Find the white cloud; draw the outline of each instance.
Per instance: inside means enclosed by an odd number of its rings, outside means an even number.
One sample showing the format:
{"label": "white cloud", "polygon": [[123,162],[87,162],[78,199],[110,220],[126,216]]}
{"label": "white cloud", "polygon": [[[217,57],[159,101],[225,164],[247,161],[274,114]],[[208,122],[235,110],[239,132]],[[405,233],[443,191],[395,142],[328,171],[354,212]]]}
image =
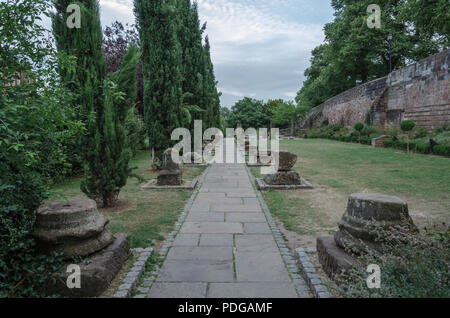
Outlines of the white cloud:
{"label": "white cloud", "polygon": [[284,95],[290,98],[295,98],[297,95],[297,93],[295,92],[285,92]]}
{"label": "white cloud", "polygon": [[[323,41],[323,24],[327,21],[317,21],[314,17],[308,22],[307,16],[312,16],[320,7],[323,12],[327,9],[323,3],[319,4],[314,0],[198,0],[200,20],[208,25],[206,32],[209,36],[211,44],[211,53],[216,72],[216,76],[223,94],[221,99],[223,106],[231,106],[236,101],[245,96],[254,97],[258,99],[281,98],[294,98],[304,79],[303,75],[305,68],[309,66],[310,53],[312,49]],[[135,24],[133,0],[100,0],[102,26],[108,25],[117,20],[123,23]]]}

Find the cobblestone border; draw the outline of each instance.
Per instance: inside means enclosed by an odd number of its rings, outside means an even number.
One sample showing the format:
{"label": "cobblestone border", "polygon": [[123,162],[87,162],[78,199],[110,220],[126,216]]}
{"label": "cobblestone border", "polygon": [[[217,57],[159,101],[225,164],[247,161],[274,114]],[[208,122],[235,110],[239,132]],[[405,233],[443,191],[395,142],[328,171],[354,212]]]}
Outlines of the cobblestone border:
{"label": "cobblestone border", "polygon": [[[281,232],[278,228],[275,221],[272,216],[269,209],[262,196],[261,192],[254,186],[254,190],[256,193],[259,202],[265,215],[267,221],[271,230],[276,243],[281,253],[282,258],[291,277],[295,287],[297,291],[298,296],[302,298],[310,298],[309,289],[304,279],[298,273],[299,270],[296,264],[295,258],[291,256],[290,250],[286,244]],[[245,164],[245,167],[252,183],[255,186],[255,178],[248,167]]]}
{"label": "cobblestone border", "polygon": [[133,289],[135,288],[140,278],[145,270],[145,265],[147,261],[151,256],[153,252],[152,246],[147,248],[136,248],[132,251],[140,253],[139,257],[133,264],[133,266],[124,279],[123,279],[121,284],[116,292],[113,296],[113,298],[129,298]]}
{"label": "cobblestone border", "polygon": [[331,294],[329,292],[327,287],[323,285],[321,280],[314,267],[307,253],[313,252],[314,248],[307,248],[306,251],[303,247],[299,247],[295,249],[295,256],[304,276],[311,290],[316,298],[331,298]]}
{"label": "cobblestone border", "polygon": [[[171,248],[173,243],[176,236],[180,230],[198,194],[206,176],[209,171],[211,166],[209,164],[200,177],[197,177],[199,186],[195,190],[186,204],[183,211],[180,215],[175,225],[175,229],[169,234],[161,249],[159,253],[159,260],[164,261],[170,248]],[[159,267],[157,267],[150,273],[150,277],[144,279],[142,285],[143,286],[136,286],[139,293],[133,298],[146,298],[149,292],[152,285],[156,279],[159,273]]]}

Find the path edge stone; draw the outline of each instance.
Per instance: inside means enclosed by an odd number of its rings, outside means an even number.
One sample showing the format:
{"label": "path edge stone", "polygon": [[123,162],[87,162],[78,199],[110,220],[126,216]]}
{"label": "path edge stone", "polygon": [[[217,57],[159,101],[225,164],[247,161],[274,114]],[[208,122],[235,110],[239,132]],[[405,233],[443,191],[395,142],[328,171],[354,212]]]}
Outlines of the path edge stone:
{"label": "path edge stone", "polygon": [[295,248],[295,256],[299,266],[301,269],[302,275],[307,282],[311,290],[316,298],[330,298],[332,297],[327,287],[323,285],[319,275],[317,273],[307,253],[309,252],[302,247]]}

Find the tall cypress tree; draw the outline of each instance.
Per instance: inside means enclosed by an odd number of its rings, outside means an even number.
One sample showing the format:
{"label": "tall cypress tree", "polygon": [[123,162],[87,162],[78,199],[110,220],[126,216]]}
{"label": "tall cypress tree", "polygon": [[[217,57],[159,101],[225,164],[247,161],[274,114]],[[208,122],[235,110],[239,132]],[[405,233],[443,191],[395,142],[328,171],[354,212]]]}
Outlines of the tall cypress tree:
{"label": "tall cypress tree", "polygon": [[193,122],[197,119],[202,119],[204,111],[202,96],[203,84],[203,78],[204,54],[202,44],[202,34],[204,29],[200,27],[200,23],[198,13],[197,3],[191,4],[191,0],[179,0],[177,9],[179,18],[178,36],[182,53],[182,73],[183,79],[182,83],[183,97],[183,110],[189,112],[190,121],[185,126],[193,129]]}
{"label": "tall cypress tree", "polygon": [[141,43],[144,83],[144,116],[149,136],[150,147],[154,149],[156,157],[161,158],[163,152],[172,145],[171,134],[174,129],[180,126],[181,119],[182,93],[181,58],[181,51],[177,35],[177,14],[174,0],[135,0],[135,11],[140,35]]}
{"label": "tall cypress tree", "polygon": [[[74,1],[70,0],[54,0],[56,11],[52,18],[53,30],[59,52],[76,58],[76,65],[74,70],[67,70],[61,66],[59,71],[62,80],[76,96],[76,105],[80,110],[80,116],[86,124],[87,132],[85,138],[79,145],[83,150],[85,176],[81,184],[81,190],[89,197],[98,201],[102,201],[104,206],[112,205],[117,198],[120,188],[124,186],[129,174],[128,164],[130,157],[130,153],[125,147],[126,142],[123,124],[128,107],[129,99],[135,100],[134,89],[128,85],[135,85],[134,81],[129,82],[128,77],[135,77],[136,72],[137,54],[136,48],[130,48],[129,52],[123,62],[121,70],[112,77],[117,80],[117,85],[109,80],[105,81],[106,75],[106,65],[102,49],[102,34],[99,15],[99,6],[97,0]],[[69,4],[78,4],[81,10],[81,28],[68,28],[66,24],[68,15],[66,9]]]}
{"label": "tall cypress tree", "polygon": [[[102,87],[106,74],[106,64],[101,45],[102,43],[102,33],[99,15],[99,6],[97,0],[73,1],[75,0],[54,0],[53,2],[57,12],[52,16],[53,33],[55,38],[58,51],[67,55],[76,57],[76,67],[74,71],[61,67],[59,71],[61,78],[68,86],[71,91],[75,93],[76,98],[74,107],[78,108],[80,118],[87,123],[88,116],[95,112],[101,115],[103,107],[102,96]],[[70,4],[78,4],[81,10],[81,28],[69,28],[66,23],[70,13],[65,12]]]}
{"label": "tall cypress tree", "polygon": [[205,107],[205,111],[204,120],[209,127],[220,127],[220,103],[219,94],[217,88],[217,83],[215,77],[213,64],[211,60],[210,49],[210,44],[208,36],[205,37],[204,54],[204,71],[203,92]]}

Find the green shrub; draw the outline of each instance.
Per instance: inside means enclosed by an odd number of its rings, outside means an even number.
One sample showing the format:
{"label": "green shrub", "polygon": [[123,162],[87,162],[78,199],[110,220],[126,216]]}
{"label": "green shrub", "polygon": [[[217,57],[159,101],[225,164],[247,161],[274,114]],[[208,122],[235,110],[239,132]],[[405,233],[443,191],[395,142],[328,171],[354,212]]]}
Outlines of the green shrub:
{"label": "green shrub", "polygon": [[415,151],[419,153],[426,154],[428,154],[430,151],[430,147],[428,143],[423,143],[421,144],[416,144]]}
{"label": "green shrub", "polygon": [[337,279],[340,284],[334,291],[344,297],[374,297],[397,298],[450,298],[450,278],[448,271],[450,264],[450,255],[448,251],[450,247],[449,233],[427,233],[427,235],[415,235],[409,234],[398,228],[391,228],[387,231],[381,228],[376,231],[379,240],[383,240],[383,253],[374,252],[359,258],[363,264],[376,264],[380,266],[381,272],[381,289],[368,289],[366,282],[367,274],[365,265],[342,275],[338,275]]}
{"label": "green shrub", "polygon": [[393,140],[389,140],[387,139],[383,141],[384,148],[385,147],[393,147],[393,142],[394,144]]}
{"label": "green shrub", "polygon": [[[63,257],[60,253],[52,256],[41,254],[36,247],[36,243],[31,234],[35,220],[36,211],[48,194],[49,185],[56,175],[71,173],[72,152],[76,147],[77,136],[83,131],[83,125],[74,119],[78,109],[72,103],[73,97],[63,86],[60,78],[54,71],[59,68],[70,67],[70,58],[63,56],[55,57],[46,33],[37,21],[51,9],[49,1],[39,0],[28,1],[0,2],[0,15],[3,23],[8,28],[0,28],[1,47],[0,52],[1,69],[0,82],[0,276],[0,297],[40,297],[44,295],[43,286],[56,279],[51,275],[63,266]],[[8,81],[17,75],[19,69],[23,70],[24,74],[30,81],[14,86],[5,86],[2,80]]]}
{"label": "green shrub", "polygon": [[361,132],[364,128],[364,124],[362,123],[356,123],[353,127],[356,131]]}
{"label": "green shrub", "polygon": [[416,139],[423,138],[429,135],[429,131],[423,127],[417,127],[413,133],[413,138]]}
{"label": "green shrub", "polygon": [[336,132],[342,129],[342,127],[338,124],[333,124],[335,125],[331,126],[331,130],[334,132]]}
{"label": "green shrub", "polygon": [[414,121],[410,120],[404,120],[406,121],[402,121],[400,125],[401,130],[405,132],[411,131],[415,126],[415,125]]}
{"label": "green shrub", "polygon": [[133,155],[136,155],[138,150],[146,149],[145,143],[146,135],[145,125],[143,119],[139,115],[135,113],[134,109],[130,109],[127,115],[125,123],[125,127],[127,138],[127,147],[131,149]]}
{"label": "green shrub", "polygon": [[434,153],[438,155],[445,156],[449,156],[450,158],[450,145],[438,145],[434,147]]}

